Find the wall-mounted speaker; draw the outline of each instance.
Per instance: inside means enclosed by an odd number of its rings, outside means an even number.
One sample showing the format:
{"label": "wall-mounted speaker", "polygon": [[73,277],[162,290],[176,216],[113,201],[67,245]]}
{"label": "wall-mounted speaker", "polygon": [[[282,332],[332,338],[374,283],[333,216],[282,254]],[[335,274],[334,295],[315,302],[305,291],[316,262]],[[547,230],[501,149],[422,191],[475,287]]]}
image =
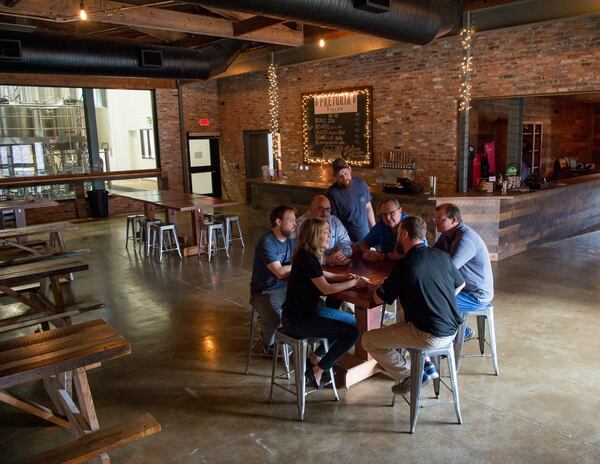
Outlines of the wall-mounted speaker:
{"label": "wall-mounted speaker", "polygon": [[162,53],[160,50],[142,49],[141,52],[140,62],[140,66],[143,67],[159,68],[163,66]]}
{"label": "wall-mounted speaker", "polygon": [[21,40],[0,39],[0,60],[7,61],[19,61],[22,59],[21,50]]}

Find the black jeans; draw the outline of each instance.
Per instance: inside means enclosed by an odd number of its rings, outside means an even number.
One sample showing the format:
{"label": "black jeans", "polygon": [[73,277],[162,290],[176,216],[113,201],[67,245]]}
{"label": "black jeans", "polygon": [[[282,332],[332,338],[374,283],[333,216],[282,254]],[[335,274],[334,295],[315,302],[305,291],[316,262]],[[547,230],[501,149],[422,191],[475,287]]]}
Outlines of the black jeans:
{"label": "black jeans", "polygon": [[322,358],[318,364],[321,369],[328,370],[332,367],[336,360],[349,350],[357,341],[360,335],[359,330],[354,326],[338,320],[321,317],[315,314],[306,317],[301,320],[295,320],[284,319],[283,326],[286,332],[292,336],[305,338],[313,337],[325,338],[336,341],[330,345],[329,350]]}

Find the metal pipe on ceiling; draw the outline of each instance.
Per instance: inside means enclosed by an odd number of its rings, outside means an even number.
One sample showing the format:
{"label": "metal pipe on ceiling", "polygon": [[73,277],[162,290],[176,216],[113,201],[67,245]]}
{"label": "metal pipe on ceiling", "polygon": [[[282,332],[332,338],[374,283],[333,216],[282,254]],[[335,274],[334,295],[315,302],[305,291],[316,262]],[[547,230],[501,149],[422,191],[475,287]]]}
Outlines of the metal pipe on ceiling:
{"label": "metal pipe on ceiling", "polygon": [[355,8],[352,0],[186,0],[187,3],[213,8],[231,10],[282,19],[288,21],[298,21],[314,25],[372,35],[392,40],[418,44],[425,44],[452,31],[462,18],[463,6],[462,0],[390,0],[390,11],[383,13],[374,13]]}

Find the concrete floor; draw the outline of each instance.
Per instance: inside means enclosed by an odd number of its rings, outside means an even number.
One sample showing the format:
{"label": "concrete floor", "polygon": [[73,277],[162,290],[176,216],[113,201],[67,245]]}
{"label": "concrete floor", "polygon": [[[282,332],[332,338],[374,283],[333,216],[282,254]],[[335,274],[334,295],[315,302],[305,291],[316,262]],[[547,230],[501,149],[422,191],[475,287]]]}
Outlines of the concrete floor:
{"label": "concrete floor", "polygon": [[[243,375],[249,313],[248,292],[254,242],[266,228],[266,215],[239,206],[248,246],[244,251],[237,242],[230,260],[221,255],[211,263],[191,257],[182,262],[171,256],[161,264],[124,248],[124,217],[82,223],[78,232],[67,235],[69,249],[90,248],[90,271],[79,273],[71,286],[74,299],[102,298],[107,307],[77,320],[104,318],[131,342],[133,355],[106,363],[88,374],[101,426],[112,425],[130,416],[150,411],[161,423],[163,432],[111,453],[114,463],[342,462],[347,463],[383,462],[600,463],[600,338],[594,332],[600,328],[600,231],[531,250],[494,265],[496,284],[496,325],[501,376],[493,376],[490,359],[464,359],[459,380],[464,425],[456,425],[452,405],[421,410],[416,435],[407,434],[409,409],[403,402],[391,408],[390,379],[380,375],[341,392],[341,402],[335,403],[329,389],[310,396],[304,423],[297,422],[294,397],[276,390],[273,404],[267,403],[270,363],[266,358],[254,358],[249,376]],[[70,433],[2,404],[0,408],[0,462],[11,463],[69,440]],[[42,402],[47,402],[39,383],[16,389],[17,394]],[[465,351],[476,353],[476,342],[468,343]]]}

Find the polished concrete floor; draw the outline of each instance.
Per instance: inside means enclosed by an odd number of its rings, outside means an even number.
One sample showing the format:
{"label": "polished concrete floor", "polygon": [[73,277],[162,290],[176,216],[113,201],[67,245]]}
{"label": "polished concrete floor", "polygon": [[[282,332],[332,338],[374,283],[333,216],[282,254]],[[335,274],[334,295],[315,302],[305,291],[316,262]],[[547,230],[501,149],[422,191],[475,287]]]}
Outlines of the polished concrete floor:
{"label": "polished concrete floor", "polygon": [[[139,413],[150,412],[161,422],[162,432],[112,453],[113,462],[143,463],[326,462],[363,463],[371,462],[592,463],[600,463],[600,336],[595,332],[600,331],[600,230],[531,250],[494,265],[496,284],[496,326],[501,374],[494,377],[489,359],[464,359],[459,380],[464,425],[456,425],[452,405],[421,410],[415,436],[407,434],[409,410],[403,402],[391,408],[391,381],[382,374],[340,392],[342,401],[335,403],[329,389],[310,396],[304,423],[297,421],[293,396],[276,390],[273,404],[267,403],[270,363],[266,358],[254,358],[249,376],[243,375],[249,314],[248,293],[254,242],[267,227],[265,214],[238,207],[248,242],[245,250],[236,242],[230,261],[221,254],[211,263],[192,257],[182,261],[171,255],[160,264],[124,247],[124,217],[80,223],[80,230],[67,236],[69,249],[90,248],[90,271],[80,273],[70,285],[73,299],[102,298],[107,307],[79,319],[104,318],[131,342],[133,355],[108,362],[88,374],[100,423],[109,426]],[[67,431],[0,404],[0,462],[9,463],[57,445],[71,438]],[[22,396],[42,402],[47,401],[39,383],[14,390]],[[467,352],[476,353],[476,342],[469,342]]]}

